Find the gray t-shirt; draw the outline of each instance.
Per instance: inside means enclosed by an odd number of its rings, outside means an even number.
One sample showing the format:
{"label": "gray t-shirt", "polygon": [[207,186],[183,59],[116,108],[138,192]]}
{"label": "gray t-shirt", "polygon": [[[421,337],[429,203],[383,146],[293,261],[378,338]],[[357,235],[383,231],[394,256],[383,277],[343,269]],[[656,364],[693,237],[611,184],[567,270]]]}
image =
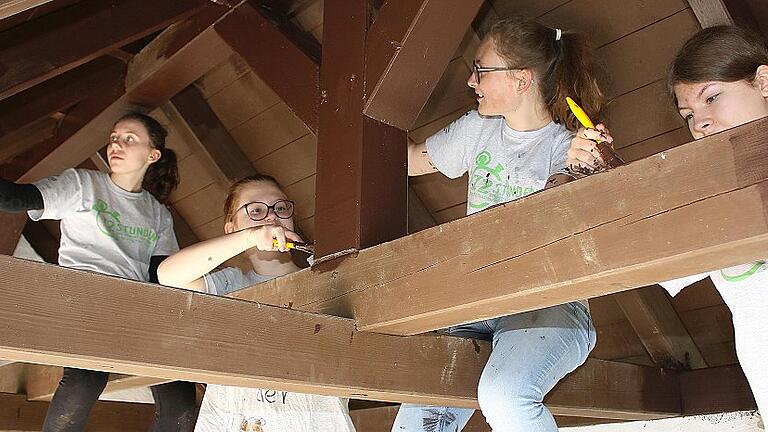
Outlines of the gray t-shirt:
{"label": "gray t-shirt", "polygon": [[514,200],[543,189],[549,176],[558,172],[563,172],[572,135],[564,126],[551,123],[536,131],[520,132],[508,127],[503,118],[482,116],[473,109],[427,140],[427,151],[436,168],[450,178],[457,178],[469,171],[469,180],[467,202],[467,214],[472,214],[494,205]]}
{"label": "gray t-shirt", "polygon": [[59,251],[59,265],[66,267],[91,271],[147,282],[150,258],[155,255],[170,255],[179,249],[173,228],[171,213],[147,191],[135,193],[126,191],[117,186],[106,173],[91,170],[68,169],[59,175],[42,179],[34,183],[43,196],[44,210],[34,210],[27,212],[32,220],[51,219],[61,220],[61,239]]}
{"label": "gray t-shirt", "polygon": [[207,292],[211,294],[224,296],[230,293],[246,287],[252,286],[257,284],[274,278],[274,276],[267,276],[258,274],[252,270],[247,273],[243,273],[239,268],[231,267],[226,267],[204,275],[204,280]]}

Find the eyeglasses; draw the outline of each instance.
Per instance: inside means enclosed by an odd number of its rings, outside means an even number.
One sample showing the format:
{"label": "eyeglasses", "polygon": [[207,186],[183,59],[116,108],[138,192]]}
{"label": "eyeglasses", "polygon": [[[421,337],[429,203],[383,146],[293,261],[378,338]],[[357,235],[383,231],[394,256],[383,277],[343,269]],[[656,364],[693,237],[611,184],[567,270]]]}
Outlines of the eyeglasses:
{"label": "eyeglasses", "polygon": [[279,219],[287,219],[293,216],[294,210],[294,202],[289,200],[280,200],[271,205],[261,202],[255,202],[247,203],[240,207],[232,213],[234,215],[242,209],[245,208],[246,213],[249,218],[254,221],[260,221],[267,218],[270,208]]}
{"label": "eyeglasses", "polygon": [[478,84],[480,83],[481,75],[483,73],[502,71],[521,70],[525,68],[511,67],[482,67],[477,61],[473,61],[473,72],[475,79]]}

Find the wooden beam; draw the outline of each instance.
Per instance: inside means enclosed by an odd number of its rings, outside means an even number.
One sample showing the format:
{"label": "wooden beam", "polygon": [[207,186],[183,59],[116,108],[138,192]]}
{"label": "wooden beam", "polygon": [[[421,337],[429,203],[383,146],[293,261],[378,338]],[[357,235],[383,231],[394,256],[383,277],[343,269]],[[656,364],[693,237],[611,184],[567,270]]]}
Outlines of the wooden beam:
{"label": "wooden beam", "polygon": [[27,220],[27,216],[25,212],[19,213],[12,213],[0,212],[0,254],[7,255],[13,255],[15,249],[18,243]]}
{"label": "wooden beam", "polygon": [[118,68],[113,59],[103,58],[86,64],[58,76],[7,99],[0,101],[0,136],[5,135],[24,126],[45,118],[49,118],[53,113],[64,111],[76,103],[89,97],[99,86],[93,84],[103,81],[104,74],[109,74],[112,69]]}
{"label": "wooden beam", "polygon": [[463,39],[464,35],[483,4],[483,0],[388,0],[382,7],[368,33],[366,44],[366,66],[365,77],[367,97],[363,112],[370,117],[403,130],[408,130],[413,127],[420,113]]}
{"label": "wooden beam", "polygon": [[692,338],[673,306],[666,293],[659,285],[616,293],[614,298],[636,332],[655,364],[668,369],[699,369],[707,367],[707,363]]}
{"label": "wooden beam", "polygon": [[310,54],[300,48],[274,23],[270,21],[250,5],[245,4],[215,25],[216,31],[249,65],[254,72],[269,86],[310,129],[317,133],[318,127],[318,112],[320,103],[318,53]]}
{"label": "wooden beam", "polygon": [[56,264],[58,261],[58,254],[59,242],[46,228],[42,222],[38,222],[28,221],[24,227],[23,234],[37,254],[41,256],[46,263]]}
{"label": "wooden beam", "polygon": [[[154,407],[150,405],[113,402],[97,402],[91,412],[85,432],[92,432],[144,432],[148,429],[154,418]],[[39,432],[42,428],[49,404],[45,402],[28,402],[23,395],[0,394],[0,431],[29,432]]]}
{"label": "wooden beam", "polygon": [[54,137],[59,124],[59,120],[52,118],[44,118],[27,125],[10,133],[0,137],[0,162],[6,162],[19,155],[31,150],[33,147]]}
{"label": "wooden beam", "polygon": [[[59,385],[59,383],[63,375],[63,368],[58,366],[39,365],[30,363],[27,367],[25,383],[27,401],[39,401],[50,402]],[[132,389],[145,388],[151,386],[169,382],[170,380],[156,378],[117,374],[110,374],[108,382],[101,396],[107,396],[111,393]]]}
{"label": "wooden beam", "polygon": [[315,223],[316,256],[320,258],[346,250],[357,250],[397,238],[407,234],[407,165],[406,154],[407,138],[405,132],[364,116],[362,112],[365,96],[365,41],[369,18],[369,0],[329,0],[324,3],[323,60],[321,71],[321,82],[323,101],[320,106],[320,127],[318,137],[318,150]]}
{"label": "wooden beam", "polygon": [[195,86],[189,86],[171,99],[173,106],[178,112],[177,116],[170,113],[169,117],[173,117],[183,121],[201,144],[201,150],[220,171],[226,184],[231,184],[245,177],[256,174],[256,171],[245,154],[229,133],[205,100],[203,96]]}
{"label": "wooden beam", "polygon": [[118,117],[130,110],[143,111],[162,103],[193,82],[214,66],[225,59],[230,53],[226,45],[210,29],[211,23],[221,18],[226,7],[211,3],[196,15],[167,29],[132,59],[125,78],[125,90],[119,88],[119,97],[113,98],[110,105],[104,106],[95,114],[82,117],[87,120],[79,126],[77,131],[57,145],[47,149],[46,156],[35,165],[24,170],[22,181],[33,181],[46,176],[56,174],[69,167],[75,166],[98,151],[104,144],[104,137]]}
{"label": "wooden beam", "polygon": [[[396,334],[414,334],[458,324],[609,294],[675,278],[761,259],[768,244],[768,221],[766,217],[768,182],[768,118],[658,154],[602,174],[546,191],[364,251],[328,271],[304,270],[236,293],[239,298],[356,318],[359,329]],[[717,176],[708,174],[715,168]]]}
{"label": "wooden beam", "polygon": [[49,2],[50,0],[5,0],[0,5],[0,21],[27,10],[32,9]]}
{"label": "wooden beam", "polygon": [[[0,297],[0,314],[5,317],[0,338],[0,357],[11,360],[86,368],[126,374],[231,385],[250,386],[366,399],[470,407],[476,407],[476,385],[491,348],[488,343],[437,335],[402,337],[356,332],[353,321],[121,279],[0,256],[0,284],[7,288],[7,295]],[[550,396],[550,406],[555,413],[597,413],[618,418],[656,418],[679,414],[679,398],[676,375],[654,368],[590,359],[587,364],[566,378]],[[29,284],[28,274],[36,274],[36,284]]]}
{"label": "wooden beam", "polygon": [[149,5],[143,0],[126,0],[120,1],[87,0],[70,7],[50,14],[7,31],[5,35],[9,41],[0,52],[0,62],[7,71],[0,77],[0,99],[4,99],[94,59],[126,44],[162,29],[174,22],[189,16],[202,4],[207,4],[202,0],[181,0],[169,2],[157,2]]}
{"label": "wooden beam", "polygon": [[757,408],[751,389],[739,365],[733,365],[714,368],[710,368],[693,371],[682,372],[679,377],[682,402],[682,415],[692,415],[753,410]]}
{"label": "wooden beam", "polygon": [[720,25],[732,25],[734,22],[723,0],[687,0],[702,28],[705,28]]}

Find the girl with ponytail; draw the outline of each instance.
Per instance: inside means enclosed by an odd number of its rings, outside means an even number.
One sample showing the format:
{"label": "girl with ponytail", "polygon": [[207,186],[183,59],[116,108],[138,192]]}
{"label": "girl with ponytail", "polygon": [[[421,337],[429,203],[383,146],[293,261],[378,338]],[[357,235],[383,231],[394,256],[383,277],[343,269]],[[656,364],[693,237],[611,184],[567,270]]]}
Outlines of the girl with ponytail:
{"label": "girl with ponytail", "polygon": [[[178,250],[171,215],[164,204],[178,183],[178,175],[175,153],[165,147],[166,130],[152,117],[139,113],[129,113],[116,122],[108,138],[107,155],[110,173],[81,169],[69,169],[57,176],[46,178],[31,184],[17,184],[0,179],[0,211],[15,212],[27,211],[32,220],[49,219],[61,220],[61,239],[58,265],[141,281],[157,282],[156,268],[164,258]],[[43,432],[80,431],[85,429],[89,412],[108,382],[108,373],[64,367],[64,374],[51,402],[43,427]],[[195,408],[195,389],[192,383],[175,382],[151,387],[156,403],[156,413],[150,431],[193,431]]]}
{"label": "girl with ponytail", "polygon": [[[477,94],[478,107],[457,120],[422,144],[409,144],[409,176],[439,171],[452,179],[468,173],[467,215],[495,205],[517,199],[556,183],[556,176],[566,174],[566,153],[578,126],[565,101],[566,95],[577,99],[590,116],[600,118],[604,98],[596,80],[597,72],[594,51],[580,35],[547,27],[536,22],[518,19],[506,19],[493,25],[479,47],[475,57],[473,71],[466,82]],[[545,395],[567,374],[582,364],[595,344],[596,335],[585,300],[559,306],[447,328],[448,334],[492,341],[493,350],[481,376],[478,389],[478,403],[488,423],[494,431],[555,432],[557,428],[553,417],[542,401]],[[433,407],[402,404],[392,431],[427,431],[444,432],[461,430],[473,413],[472,409]]]}

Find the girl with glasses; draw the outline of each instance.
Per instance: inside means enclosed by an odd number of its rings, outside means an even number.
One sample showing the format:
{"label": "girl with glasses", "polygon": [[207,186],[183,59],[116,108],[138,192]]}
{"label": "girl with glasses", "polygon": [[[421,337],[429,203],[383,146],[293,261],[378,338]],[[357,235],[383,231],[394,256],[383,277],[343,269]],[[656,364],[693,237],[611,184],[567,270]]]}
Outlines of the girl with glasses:
{"label": "girl with glasses", "polygon": [[[577,99],[589,115],[599,117],[604,99],[595,78],[594,53],[581,36],[520,19],[506,19],[493,25],[478,48],[472,73],[466,82],[477,94],[478,109],[469,112],[421,144],[409,144],[409,176],[439,172],[454,179],[468,173],[467,215],[472,214],[498,204],[518,199],[557,183],[558,176],[564,175],[567,149],[578,126],[566,103],[566,95]],[[596,340],[587,305],[584,301],[447,328],[449,334],[493,341],[493,350],[480,378],[477,401],[487,422],[494,431],[515,432],[556,432],[557,428],[553,417],[541,401],[558,381],[585,361]],[[473,413],[472,409],[421,406],[403,403],[399,411],[392,432],[432,431],[432,432],[460,431]]]}
{"label": "girl with glasses", "polygon": [[[85,169],[69,169],[57,176],[46,178],[31,184],[16,184],[0,179],[0,211],[18,212],[27,211],[32,220],[52,219],[61,221],[61,237],[58,261],[61,266],[111,275],[141,281],[157,282],[156,269],[161,260],[178,250],[171,214],[164,204],[178,183],[176,153],[165,147],[166,129],[152,117],[139,113],[129,113],[115,123],[109,136],[106,151],[110,174]],[[89,413],[107,384],[109,373],[64,367],[63,376],[50,404],[42,430],[46,432],[77,432],[85,430]],[[151,387],[157,410],[150,431],[191,431],[194,425],[195,405],[195,385],[187,382],[174,382]]]}
{"label": "girl with glasses", "polygon": [[[232,185],[225,203],[225,235],[187,247],[163,262],[157,271],[162,284],[222,295],[299,270],[286,251],[286,241],[302,241],[295,231],[293,217],[294,203],[288,199],[274,178],[263,174],[243,179]],[[292,432],[329,431],[349,432],[355,431],[348,413],[347,401],[341,398],[270,390],[208,384],[195,431],[202,432],[241,430],[258,430],[256,426],[265,426],[264,430]],[[245,273],[239,268],[228,267],[215,270],[221,263],[243,253],[253,268]]]}
{"label": "girl with glasses", "polygon": [[[691,38],[681,49],[673,62],[668,75],[668,89],[680,115],[686,122],[694,139],[699,139],[768,116],[768,48],[764,40],[753,32],[734,26],[718,26],[702,30]],[[673,296],[692,283],[709,277],[732,313],[737,356],[755,397],[759,411],[764,414],[768,408],[768,375],[764,366],[768,353],[768,343],[765,335],[768,331],[768,270],[765,259],[728,268],[660,283]],[[569,163],[590,168],[603,162],[593,149],[601,131],[582,130],[569,151]],[[603,128],[603,137],[608,134]]]}

